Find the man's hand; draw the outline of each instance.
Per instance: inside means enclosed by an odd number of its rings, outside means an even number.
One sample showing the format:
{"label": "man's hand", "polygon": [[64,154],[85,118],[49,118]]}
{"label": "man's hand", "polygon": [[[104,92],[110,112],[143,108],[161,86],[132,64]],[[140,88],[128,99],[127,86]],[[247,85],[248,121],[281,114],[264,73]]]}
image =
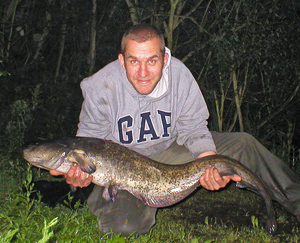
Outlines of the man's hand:
{"label": "man's hand", "polygon": [[228,184],[230,180],[237,181],[241,181],[241,177],[237,175],[229,176],[223,176],[225,177],[220,176],[220,175],[216,167],[212,166],[213,167],[207,167],[205,172],[200,178],[200,185],[208,190],[219,190],[219,189],[224,187]]}
{"label": "man's hand", "polygon": [[55,170],[50,170],[49,173],[54,176],[62,175],[66,178],[66,182],[69,184],[70,184],[75,187],[85,187],[89,186],[92,181],[93,177],[93,176],[88,174],[84,172],[74,163],[66,174]]}
{"label": "man's hand", "polygon": [[[219,172],[216,167],[212,166],[213,167],[208,167],[205,172],[200,178],[200,185],[208,190],[219,190],[219,189],[224,187],[228,184],[230,180],[237,181],[241,181],[242,178],[241,177],[237,175],[229,176],[223,176],[225,177],[220,176]],[[199,158],[207,156],[217,154],[213,151],[209,151],[201,154],[197,157]]]}

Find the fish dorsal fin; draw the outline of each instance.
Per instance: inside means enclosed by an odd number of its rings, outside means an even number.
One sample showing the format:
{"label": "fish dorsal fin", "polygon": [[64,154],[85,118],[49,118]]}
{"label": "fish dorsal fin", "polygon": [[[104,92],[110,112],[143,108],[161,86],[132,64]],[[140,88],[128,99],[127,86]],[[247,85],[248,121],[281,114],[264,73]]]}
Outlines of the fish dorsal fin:
{"label": "fish dorsal fin", "polygon": [[68,160],[70,162],[78,164],[81,170],[89,174],[95,172],[96,168],[95,166],[89,157],[85,152],[85,151],[78,149],[74,149],[68,153],[66,157]]}

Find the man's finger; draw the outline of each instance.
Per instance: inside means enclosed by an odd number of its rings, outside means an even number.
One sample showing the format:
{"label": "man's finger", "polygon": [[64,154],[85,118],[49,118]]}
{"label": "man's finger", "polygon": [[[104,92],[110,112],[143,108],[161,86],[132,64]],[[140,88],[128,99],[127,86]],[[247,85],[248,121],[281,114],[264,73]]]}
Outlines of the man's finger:
{"label": "man's finger", "polygon": [[238,175],[234,174],[236,175],[230,176],[225,176],[222,178],[228,178],[233,181],[237,182],[242,180],[242,178]]}
{"label": "man's finger", "polygon": [[65,173],[60,172],[56,170],[50,170],[49,173],[54,176],[64,175]]}
{"label": "man's finger", "polygon": [[77,164],[72,164],[72,165],[67,173],[67,177],[69,177],[70,178],[74,176],[78,167],[77,168]]}

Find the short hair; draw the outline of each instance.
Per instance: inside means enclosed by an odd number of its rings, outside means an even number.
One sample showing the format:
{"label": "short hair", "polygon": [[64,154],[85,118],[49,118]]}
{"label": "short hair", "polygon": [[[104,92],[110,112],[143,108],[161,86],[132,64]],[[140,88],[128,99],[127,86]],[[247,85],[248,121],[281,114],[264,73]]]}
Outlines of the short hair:
{"label": "short hair", "polygon": [[165,45],[164,36],[159,29],[149,24],[136,24],[138,25],[134,25],[127,30],[123,35],[121,43],[121,52],[124,56],[125,52],[125,47],[128,40],[133,40],[139,43],[142,43],[152,39],[156,37],[159,38],[161,52],[164,53],[165,51]]}

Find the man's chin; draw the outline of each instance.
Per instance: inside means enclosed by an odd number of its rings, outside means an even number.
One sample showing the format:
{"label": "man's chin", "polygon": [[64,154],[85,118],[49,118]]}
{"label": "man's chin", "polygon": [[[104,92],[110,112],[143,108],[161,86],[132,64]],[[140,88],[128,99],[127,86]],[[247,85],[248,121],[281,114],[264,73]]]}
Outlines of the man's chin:
{"label": "man's chin", "polygon": [[148,92],[150,91],[139,91],[137,90],[138,93],[142,95],[148,95],[153,91]]}
{"label": "man's chin", "polygon": [[143,95],[147,95],[151,93],[152,92],[154,88],[141,87],[137,87],[139,88],[136,88],[136,90],[139,94]]}

